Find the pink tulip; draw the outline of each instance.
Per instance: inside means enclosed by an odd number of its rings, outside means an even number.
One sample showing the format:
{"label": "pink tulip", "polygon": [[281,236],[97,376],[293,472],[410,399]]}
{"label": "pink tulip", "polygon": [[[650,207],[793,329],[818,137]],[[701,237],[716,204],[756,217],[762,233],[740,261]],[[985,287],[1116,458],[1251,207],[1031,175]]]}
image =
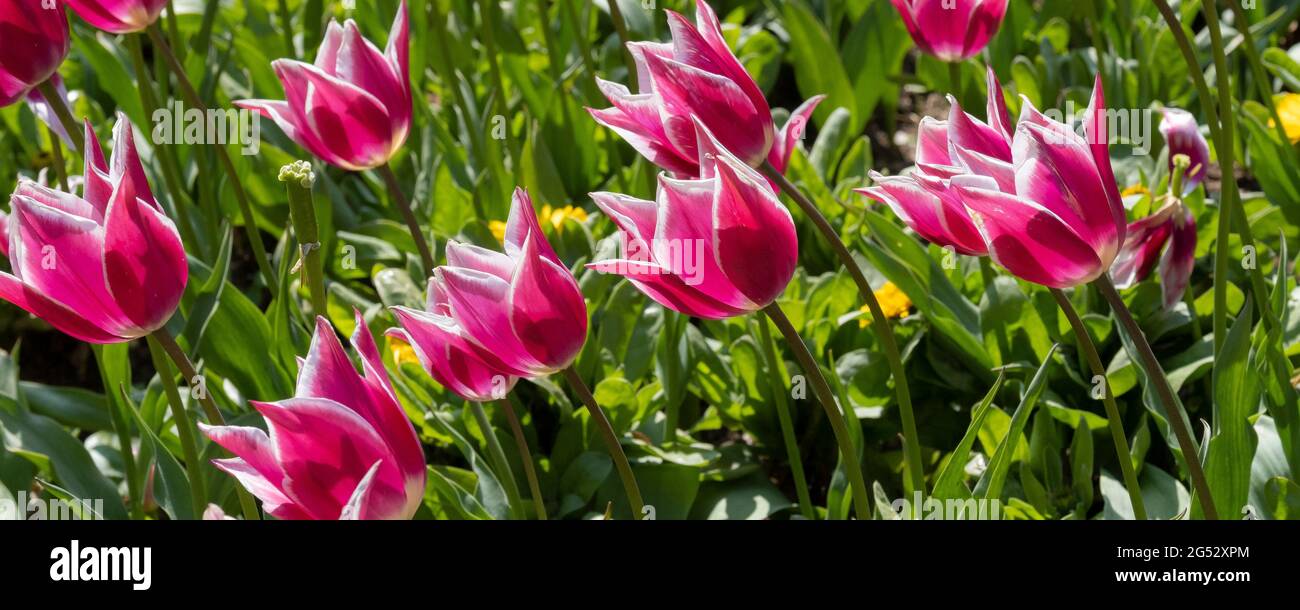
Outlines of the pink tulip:
{"label": "pink tulip", "polygon": [[1203,181],[1210,163],[1210,154],[1208,144],[1201,132],[1195,118],[1191,113],[1176,108],[1165,108],[1159,128],[1168,145],[1169,167],[1172,172],[1175,155],[1187,155],[1191,163],[1184,175],[1182,196],[1189,194]]}
{"label": "pink tulip", "polygon": [[[429,289],[429,312],[398,311],[399,318],[412,334],[413,346],[420,345],[432,365],[439,356],[430,352],[439,340],[453,340],[456,353],[475,354],[489,367],[506,375],[525,377],[545,376],[568,367],[580,352],[588,334],[586,304],[574,276],[555,253],[542,231],[527,191],[516,188],[506,226],[505,253],[451,241],[446,246],[447,265],[436,268]],[[473,394],[482,395],[484,378],[475,377]],[[436,335],[430,324],[443,326],[447,333]],[[469,380],[467,371],[446,379]],[[485,374],[476,369],[473,376]]]}
{"label": "pink tulip", "polygon": [[990,68],[988,74],[988,123],[966,114],[955,99],[950,98],[951,108],[949,119],[944,121],[924,117],[919,124],[917,140],[916,171],[908,175],[888,177],[872,172],[874,186],[855,191],[885,204],[911,228],[926,240],[944,247],[951,247],[959,254],[975,256],[988,255],[988,248],[958,194],[951,186],[952,177],[968,173],[998,177],[1001,185],[1014,192],[1014,173],[1011,167],[1011,124],[1000,84]]}
{"label": "pink tulip", "polygon": [[85,181],[81,198],[21,179],[11,199],[11,216],[8,220],[8,252],[13,273],[0,273],[0,297],[22,308],[69,335],[91,343],[119,343],[143,336],[163,326],[177,308],[188,278],[187,258],[176,228],[153,197],[136,151],[130,122],[120,113],[115,127],[111,165],[106,164],[95,134],[87,121],[85,136]]}
{"label": "pink tulip", "polygon": [[597,79],[599,87],[614,107],[606,109],[587,109],[596,121],[614,130],[651,162],[682,177],[699,176],[698,147],[692,114],[705,123],[726,148],[754,168],[769,160],[778,171],[784,171],[793,148],[801,138],[810,116],[823,96],[810,99],[798,108],[780,131],[776,130],[765,96],[726,44],[717,15],[704,0],[698,0],[695,25],[676,12],[667,11],[673,43],[629,42],[627,46],[634,59],[641,91],[633,95],[624,85]]}
{"label": "pink tulip", "polygon": [[1115,261],[1110,273],[1117,287],[1127,288],[1148,277],[1158,262],[1163,294],[1164,307],[1170,308],[1180,300],[1189,282],[1194,263],[1197,239],[1196,222],[1189,209],[1180,203],[1176,202],[1162,208],[1155,213],[1129,225],[1123,246]]}
{"label": "pink tulip", "polygon": [[[422,311],[400,306],[391,308],[401,327],[390,329],[387,334],[410,345],[426,372],[443,386],[467,400],[481,402],[501,399],[512,389],[518,378],[502,373],[488,365],[486,361],[494,359],[470,339],[451,314],[451,305],[437,282],[430,279],[426,309]],[[449,248],[466,249],[474,246],[449,244]]]}
{"label": "pink tulip", "polygon": [[593,200],[623,232],[624,258],[591,263],[588,268],[622,275],[659,304],[685,314],[708,319],[728,318],[762,309],[782,294],[797,266],[798,248],[796,231],[791,216],[762,175],[726,150],[701,121],[696,122],[701,178],[683,181],[661,175],[656,203],[613,193],[592,193]]}
{"label": "pink tulip", "polygon": [[250,493],[262,500],[265,510],[279,519],[410,519],[420,506],[427,476],[422,447],[414,429],[398,401],[373,338],[358,310],[355,314],[357,327],[350,340],[361,359],[361,373],[356,369],[329,322],[319,317],[307,358],[301,362],[295,397],[273,403],[255,402],[251,403],[266,419],[268,433],[253,427],[200,425],[205,435],[234,454],[236,458],[214,460],[215,465],[236,478]]}
{"label": "pink tulip", "polygon": [[124,34],[143,31],[155,22],[168,4],[168,0],[66,0],[73,10],[92,26],[113,34]]}
{"label": "pink tulip", "polygon": [[[1085,137],[1036,111],[1027,99],[1011,145],[1011,174],[1007,176],[965,174],[953,177],[950,183],[977,223],[994,260],[1022,279],[1054,288],[1066,288],[1092,281],[1110,268],[1126,233],[1126,216],[1115,183],[1107,148],[1108,138],[1103,94],[1099,78],[1084,121]],[[995,142],[950,126],[950,142],[969,136],[983,146],[995,147]],[[954,151],[962,148],[954,142]]]}
{"label": "pink tulip", "polygon": [[383,165],[398,152],[408,135],[412,112],[412,94],[409,76],[409,64],[407,6],[403,0],[391,29],[386,50],[382,52],[362,36],[356,24],[349,19],[343,26],[331,21],[313,64],[285,59],[276,60],[272,64],[285,90],[286,101],[244,100],[235,102],[237,106],[254,110],[272,119],[288,137],[324,161],[347,170],[359,171]]}
{"label": "pink tulip", "polygon": [[986,47],[999,28],[1007,10],[1008,0],[892,0],[913,40],[921,50],[947,62],[961,61],[974,56]]}
{"label": "pink tulip", "polygon": [[4,41],[0,46],[0,107],[7,106],[23,98],[36,86],[53,76],[69,52],[70,44],[67,18],[61,3],[56,3],[53,8],[45,8],[40,0],[0,0],[0,38]]}

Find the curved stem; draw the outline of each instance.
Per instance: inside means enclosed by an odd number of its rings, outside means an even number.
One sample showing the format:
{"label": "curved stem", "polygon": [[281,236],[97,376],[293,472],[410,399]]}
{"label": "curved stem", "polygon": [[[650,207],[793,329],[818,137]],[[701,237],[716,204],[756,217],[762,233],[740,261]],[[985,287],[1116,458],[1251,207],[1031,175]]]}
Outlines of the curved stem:
{"label": "curved stem", "polygon": [[[984,283],[985,291],[988,297],[990,310],[995,312],[1001,305],[995,282],[995,275],[989,257],[982,256],[978,258],[981,275]],[[1000,356],[1000,364],[1005,365],[1009,361],[1011,354],[1011,349],[1004,325],[998,324],[992,332],[995,336]]]}
{"label": "curved stem", "polygon": [[1117,319],[1124,328],[1135,346],[1140,361],[1164,408],[1168,424],[1175,434],[1193,485],[1206,517],[1213,520],[1218,518],[1199,457],[1199,451],[1190,431],[1187,416],[1176,399],[1160,364],[1141,329],[1132,316],[1107,274],[1103,274],[1092,283],[1097,287],[1109,304]]}
{"label": "curved stem", "polygon": [[[1235,137],[1236,121],[1229,74],[1215,0],[1203,0],[1204,13],[1211,39],[1219,97],[1218,101],[1221,136],[1217,152],[1221,162],[1223,178],[1221,183],[1222,195],[1214,262],[1214,303],[1213,322],[1215,353],[1219,353],[1227,334],[1227,286],[1229,282],[1227,275],[1227,249],[1232,219],[1232,211],[1238,204],[1238,194],[1235,173]],[[1265,293],[1256,298],[1267,298]]]}
{"label": "curved stem", "polygon": [[590,390],[574,368],[570,366],[561,372],[587,408],[592,419],[596,423],[623,484],[632,512],[633,520],[640,520],[644,515],[644,503],[638,486],[625,453],[622,448],[619,439],[603,409],[597,404]]}
{"label": "curved stem", "polygon": [[[762,310],[771,319],[786,340],[809,381],[830,423],[845,466],[845,470],[853,496],[856,514],[860,520],[870,519],[871,507],[857,452],[854,447],[843,415],[835,399],[834,394],[807,346],[778,304],[774,302]],[[912,439],[907,439],[904,443],[913,444]]]}
{"label": "curved stem", "polygon": [[[225,146],[220,144],[213,144],[219,161],[232,187],[239,208],[249,244],[267,290],[274,297],[278,289],[278,284],[254,217],[247,193]],[[176,56],[155,24],[146,30],[156,51],[163,56],[175,77],[186,102],[206,115],[209,111],[208,107],[203,103],[185,71],[184,67]]]}
{"label": "curved stem", "polygon": [[37,89],[45,99],[46,103],[50,106],[69,137],[69,147],[79,155],[81,152],[75,136],[82,131],[67,105],[54,84],[51,78],[36,85]]}
{"label": "curved stem", "polygon": [[639,91],[637,79],[638,73],[634,57],[626,45],[631,40],[628,29],[617,0],[608,3],[613,26],[621,44],[628,73],[628,88],[632,91]]}
{"label": "curved stem", "polygon": [[409,201],[402,192],[400,184],[388,164],[375,168],[388,188],[394,204],[402,216],[419,252],[426,276],[432,273],[435,266],[434,259],[429,245],[421,229],[412,209]]}
{"label": "curved stem", "polygon": [[153,336],[147,336],[146,340],[154,367],[169,403],[176,426],[181,446],[191,490],[192,500],[195,512],[199,513],[206,503],[206,494],[201,462],[196,441],[197,429],[184,404],[176,387],[173,373],[161,346]]}
{"label": "curved stem", "polygon": [[508,398],[499,400],[498,404],[504,413],[511,428],[523,466],[526,479],[528,483],[538,519],[544,521],[548,519],[543,498],[533,462],[532,455],[520,422]]}
{"label": "curved stem", "polygon": [[760,331],[760,340],[767,367],[767,374],[777,413],[788,460],[802,515],[809,520],[815,519],[815,514],[802,463],[801,455],[786,395],[786,389],[780,379],[780,368],[767,320],[760,318],[755,321]]}
{"label": "curved stem", "polygon": [[[186,354],[167,330],[164,326],[154,331],[151,336],[162,348],[179,370],[186,383],[193,385],[199,377],[195,367]],[[208,392],[204,391],[191,392],[198,400],[210,424],[216,426],[225,424],[224,418],[214,402]],[[241,485],[236,484],[235,488],[244,516],[246,520],[260,520],[254,500]]]}
{"label": "curved stem", "polygon": [[507,496],[513,518],[523,520],[524,516],[519,490],[509,463],[492,426],[481,404],[475,401],[470,401],[469,405],[472,413],[485,439],[490,457],[494,464],[497,476]]}
{"label": "curved stem", "polygon": [[1076,335],[1079,348],[1084,354],[1094,375],[1102,378],[1104,394],[1103,401],[1113,442],[1115,446],[1122,475],[1137,520],[1146,520],[1147,516],[1139,483],[1132,462],[1131,450],[1124,430],[1120,412],[1116,404],[1107,378],[1106,371],[1095,346],[1084,324],[1067,296],[1059,289],[1049,290],[1068,320]]}
{"label": "curved stem", "polygon": [[762,167],[763,172],[791,197],[822,234],[850,275],[870,310],[874,324],[870,325],[882,347],[890,368],[898,401],[904,436],[904,457],[912,491],[919,491],[925,496],[926,488],[918,433],[907,380],[896,338],[872,289],[852,255],[835,230],[812,202],[780,172],[766,160]]}

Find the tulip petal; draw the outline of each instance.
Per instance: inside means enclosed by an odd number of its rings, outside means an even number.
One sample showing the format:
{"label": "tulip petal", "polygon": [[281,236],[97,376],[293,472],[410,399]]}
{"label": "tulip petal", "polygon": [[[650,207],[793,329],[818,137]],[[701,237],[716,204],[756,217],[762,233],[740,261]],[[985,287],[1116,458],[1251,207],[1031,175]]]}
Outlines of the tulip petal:
{"label": "tulip petal", "polygon": [[312,65],[288,60],[277,60],[272,64],[284,87],[289,108],[297,117],[297,124],[314,134],[319,142],[333,157],[343,160],[341,167],[355,171],[376,167],[386,162],[394,149],[389,113],[375,96],[351,84],[329,75]]}
{"label": "tulip petal", "polygon": [[408,503],[415,503],[407,507],[413,512],[422,496],[427,477],[423,451],[417,433],[399,402],[371,332],[359,310],[354,309],[355,329],[350,339],[351,344],[360,357],[363,375],[362,379],[369,393],[371,409],[368,414],[363,413],[385,441],[406,481],[406,496]]}
{"label": "tulip petal", "polygon": [[183,294],[188,278],[188,260],[175,225],[159,210],[137,198],[129,197],[129,179],[122,179],[110,202],[106,215],[103,239],[103,271],[109,293],[123,313],[136,326],[146,331],[152,331],[162,326],[174,313]]}
{"label": "tulip petal", "polygon": [[987,248],[958,198],[952,195],[947,202],[935,190],[924,188],[917,175],[888,177],[872,172],[874,186],[857,190],[861,194],[886,204],[894,213],[923,238],[942,247],[949,246],[961,255],[987,255]]}
{"label": "tulip petal", "polygon": [[784,173],[795,148],[806,136],[807,127],[811,120],[811,116],[820,103],[826,99],[826,95],[817,95],[807,100],[792,112],[789,118],[776,134],[775,143],[768,157],[769,163],[780,173]]}
{"label": "tulip petal", "polygon": [[1123,228],[1117,229],[1107,193],[1087,145],[1077,134],[1069,133],[1063,137],[1058,132],[1035,124],[1022,122],[1018,127],[1013,149],[1016,172],[1016,194],[1048,209],[1070,226],[1091,246],[1106,268],[1113,261],[1123,236]]}
{"label": "tulip petal", "polygon": [[683,282],[731,308],[747,311],[758,309],[753,301],[737,288],[720,267],[716,250],[717,244],[713,217],[719,179],[684,181],[671,179],[661,175],[659,181],[657,222],[654,241],[651,245],[656,263],[679,276]]}
{"label": "tulip petal", "polygon": [[256,470],[240,458],[212,459],[212,464],[233,477],[250,493],[263,502],[264,511],[281,520],[306,520],[314,518]]}
{"label": "tulip petal", "polygon": [[[718,140],[748,164],[757,165],[766,159],[773,142],[774,135],[770,113],[762,113],[738,85],[726,77],[710,73],[678,61],[647,54],[646,61],[655,91],[662,99],[663,122],[668,139],[687,156],[696,156],[695,128],[691,116],[710,126]],[[756,130],[754,125],[763,126]]]}
{"label": "tulip petal", "polygon": [[525,243],[515,275],[510,284],[509,301],[510,320],[516,335],[528,353],[547,368],[556,371],[565,368],[577,357],[587,337],[587,313],[585,303],[576,281],[568,269],[541,256],[538,242],[545,240],[540,232],[529,236]]}
{"label": "tulip petal", "polygon": [[958,176],[953,182],[964,204],[977,216],[976,223],[984,236],[992,259],[1022,279],[1052,288],[1067,288],[1091,281],[1105,270],[1095,251],[1052,211],[1030,200],[994,190],[970,186]]}
{"label": "tulip petal", "polygon": [[712,230],[714,235],[714,255],[719,266],[730,282],[758,308],[769,304],[780,296],[793,276],[798,259],[798,238],[792,217],[774,193],[765,178],[733,157],[724,154],[716,167],[718,184],[713,204]]}
{"label": "tulip petal", "polygon": [[87,320],[67,306],[51,299],[35,288],[8,273],[0,272],[0,298],[13,304],[48,323],[60,331],[76,339],[90,343],[99,344],[121,343],[131,338],[116,335]]}
{"label": "tulip petal", "polygon": [[1171,231],[1173,206],[1166,206],[1155,213],[1132,223],[1127,230],[1124,244],[1111,266],[1110,275],[1118,288],[1127,288],[1147,278],[1157,262]]}
{"label": "tulip petal", "polygon": [[406,138],[412,104],[409,90],[405,83],[406,73],[396,74],[393,66],[381,51],[362,36],[355,23],[349,20],[345,26],[343,42],[339,52],[336,76],[375,96],[389,115],[392,130],[391,141],[400,143]]}
{"label": "tulip petal", "polygon": [[372,484],[383,462],[378,460],[362,478],[344,506],[338,520],[366,520],[372,518],[370,508]]}
{"label": "tulip petal", "polygon": [[383,440],[367,421],[351,409],[331,400],[311,398],[293,398],[275,403],[252,402],[253,406],[265,417],[274,443],[276,457],[284,472],[282,491],[316,519],[337,519],[361,479],[376,461],[384,462],[373,483],[371,506],[377,515],[401,514],[407,503],[402,478]]}
{"label": "tulip petal", "polygon": [[1173,222],[1171,245],[1164,253],[1159,266],[1165,307],[1170,308],[1180,301],[1189,283],[1195,262],[1195,255],[1197,236],[1195,219],[1189,211],[1184,210],[1182,222]]}
{"label": "tulip petal", "polygon": [[526,350],[515,333],[508,309],[511,288],[511,284],[495,276],[474,270],[451,267],[439,267],[434,273],[442,283],[451,306],[453,316],[463,329],[465,333],[479,348],[497,358],[504,372],[519,376],[530,376],[537,371],[544,371],[545,367]]}
{"label": "tulip petal", "polygon": [[745,314],[747,310],[733,307],[716,300],[694,287],[687,284],[668,269],[653,262],[634,260],[607,260],[588,264],[587,268],[606,273],[612,273],[624,276],[639,290],[663,306],[686,315],[707,319],[723,319]]}
{"label": "tulip petal", "polygon": [[947,166],[952,164],[952,159],[949,151],[948,122],[937,120],[928,116],[922,118],[918,126],[915,162],[918,166],[925,165]]}
{"label": "tulip petal", "polygon": [[343,43],[343,28],[337,21],[331,20],[328,25],[318,48],[314,65],[328,74],[337,74],[337,66],[340,48]]}
{"label": "tulip petal", "polygon": [[403,329],[390,329],[387,334],[409,344],[424,368],[438,383],[467,400],[479,402],[501,399],[512,389],[518,378],[498,372],[477,356],[475,351],[455,330],[454,322],[444,317],[403,307],[395,307],[391,309]]}
{"label": "tulip petal", "polygon": [[491,274],[504,280],[509,281],[514,272],[515,261],[505,254],[470,244],[463,244],[454,240],[449,240],[446,245],[446,251],[447,265],[471,269]]}
{"label": "tulip petal", "polygon": [[1004,161],[1012,161],[1012,144],[994,128],[964,112],[955,98],[949,96],[951,107],[949,118],[947,122],[949,130],[948,136],[951,147],[968,149]]}
{"label": "tulip petal", "polygon": [[1126,214],[1112,168],[1109,152],[1109,122],[1106,109],[1101,75],[1097,74],[1095,81],[1094,88],[1090,103],[1085,115],[1084,124],[1085,136],[1090,148],[1103,190],[1106,196],[1111,218],[1115,226],[1118,242],[1123,242],[1126,225]]}
{"label": "tulip petal", "polygon": [[[1004,90],[991,65],[987,67],[986,78],[987,102],[986,119],[990,127],[1005,141],[1010,142],[1013,138],[1015,126],[1011,120],[1010,113],[1006,102]],[[1003,8],[1005,12],[1005,1]]]}

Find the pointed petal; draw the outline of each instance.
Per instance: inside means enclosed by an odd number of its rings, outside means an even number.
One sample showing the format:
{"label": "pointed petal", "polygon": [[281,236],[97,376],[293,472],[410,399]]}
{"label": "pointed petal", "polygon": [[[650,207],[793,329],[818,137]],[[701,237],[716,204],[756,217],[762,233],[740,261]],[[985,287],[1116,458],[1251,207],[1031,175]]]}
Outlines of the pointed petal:
{"label": "pointed petal", "polygon": [[1112,220],[1114,224],[1118,242],[1123,242],[1126,223],[1126,214],[1112,168],[1109,152],[1109,125],[1101,76],[1097,74],[1092,97],[1085,115],[1084,125],[1085,133],[1106,198]]}
{"label": "pointed petal", "polygon": [[139,199],[130,197],[125,178],[118,186],[109,204],[106,216],[103,239],[103,271],[109,293],[123,313],[134,325],[146,331],[155,330],[167,322],[178,306],[188,280],[188,260],[176,227],[161,211]]}
{"label": "pointed petal", "polygon": [[463,330],[466,336],[485,352],[498,359],[503,371],[518,376],[531,376],[534,371],[543,371],[547,368],[540,363],[525,349],[516,335],[510,316],[509,304],[511,285],[498,277],[473,270],[451,267],[439,267],[434,273],[442,283],[451,306],[453,317]]}
{"label": "pointed petal", "polygon": [[516,262],[505,254],[470,244],[463,244],[454,240],[449,240],[446,245],[446,258],[449,266],[466,268],[491,274],[504,280],[509,281],[514,272]]}
{"label": "pointed petal", "polygon": [[807,100],[792,112],[788,120],[776,134],[775,143],[767,159],[779,173],[783,173],[787,167],[794,150],[805,137],[807,128],[813,113],[820,103],[826,99],[826,95],[817,95]]}
{"label": "pointed petal", "polygon": [[953,182],[965,205],[977,216],[976,223],[985,237],[992,259],[1021,279],[1054,288],[1067,288],[1091,281],[1106,270],[1091,246],[1050,210],[1030,200],[992,190],[966,186],[959,176]]}
{"label": "pointed petal", "polygon": [[717,167],[717,188],[713,205],[712,224],[715,258],[730,282],[754,304],[761,307],[770,304],[782,294],[793,275],[798,261],[798,238],[792,217],[771,188],[765,178],[733,157],[723,155]]}
{"label": "pointed petal", "polygon": [[953,164],[949,149],[948,122],[937,120],[928,116],[921,119],[918,128],[915,162],[918,166],[925,165],[947,166]]}
{"label": "pointed petal", "polygon": [[1195,254],[1197,237],[1195,220],[1189,211],[1184,211],[1182,223],[1174,223],[1171,244],[1160,261],[1160,273],[1165,307],[1170,308],[1182,299],[1184,292],[1187,288],[1195,262]]}
{"label": "pointed petal", "polygon": [[541,255],[538,243],[545,238],[538,232],[529,236],[525,242],[516,272],[510,283],[509,302],[509,317],[515,333],[525,350],[538,362],[551,371],[558,371],[570,365],[581,350],[587,335],[587,313],[584,299],[576,281],[568,269]]}
{"label": "pointed petal", "polygon": [[588,264],[587,268],[606,273],[612,273],[624,276],[637,288],[657,303],[682,314],[707,319],[723,319],[745,314],[748,310],[732,307],[718,301],[689,285],[666,268],[649,261],[625,260],[600,261]]}
{"label": "pointed petal", "polygon": [[1018,127],[1013,152],[1016,175],[1016,194],[1050,210],[1091,246],[1106,268],[1113,261],[1124,234],[1123,224],[1117,228],[1107,192],[1087,145],[1078,135],[1071,133],[1062,138],[1057,131],[1023,121]]}
{"label": "pointed petal", "polygon": [[1110,273],[1117,287],[1126,289],[1148,277],[1157,262],[1171,231],[1173,206],[1166,206],[1155,213],[1133,223],[1128,227],[1124,244],[1112,265]]}
{"label": "pointed petal", "polygon": [[129,341],[131,337],[122,337],[114,334],[89,321],[66,306],[49,298],[36,289],[8,273],[0,272],[0,298],[17,306],[48,323],[60,331],[79,340],[96,344],[108,344]]}
{"label": "pointed petal", "polygon": [[340,513],[339,520],[367,520],[372,518],[373,511],[370,510],[372,484],[383,462],[378,460],[367,472],[358,484]]}

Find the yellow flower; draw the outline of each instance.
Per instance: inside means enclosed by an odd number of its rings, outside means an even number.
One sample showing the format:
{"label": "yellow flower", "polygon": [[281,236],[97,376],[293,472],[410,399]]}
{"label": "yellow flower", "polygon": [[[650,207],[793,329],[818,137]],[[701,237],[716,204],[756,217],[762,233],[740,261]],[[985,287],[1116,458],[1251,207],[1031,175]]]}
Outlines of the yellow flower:
{"label": "yellow flower", "polygon": [[552,208],[550,204],[545,204],[542,209],[540,215],[541,219],[549,222],[558,234],[562,232],[564,223],[568,219],[572,219],[578,222],[584,222],[588,219],[585,210],[571,205],[567,205],[561,208]]}
{"label": "yellow flower", "polygon": [[1126,198],[1131,196],[1142,195],[1149,195],[1149,189],[1144,185],[1140,184],[1136,184],[1126,188],[1122,191],[1121,196]]}
{"label": "yellow flower", "polygon": [[[550,204],[544,204],[538,218],[543,222],[548,222],[552,226],[556,233],[562,233],[565,221],[570,219],[580,222],[585,222],[588,218],[587,213],[581,208],[570,205],[554,209]],[[506,223],[498,220],[490,220],[487,225],[497,241],[505,243]]]}
{"label": "yellow flower", "polygon": [[[878,290],[874,292],[875,296],[881,307],[883,313],[886,318],[900,318],[905,316],[910,310],[913,304],[909,297],[892,282],[887,282]],[[859,328],[866,328],[871,322],[869,306],[864,305],[860,310],[864,315],[859,318]]]}
{"label": "yellow flower", "polygon": [[495,238],[500,242],[504,243],[506,230],[506,223],[498,220],[490,220],[488,224],[489,229]]}
{"label": "yellow flower", "polygon": [[411,346],[406,342],[389,336],[387,339],[394,363],[399,367],[404,364],[413,364],[420,367],[419,360]]}
{"label": "yellow flower", "polygon": [[[1292,143],[1300,143],[1300,94],[1291,93],[1281,96],[1276,101],[1277,110],[1286,133]],[[1270,120],[1270,125],[1274,124]]]}

